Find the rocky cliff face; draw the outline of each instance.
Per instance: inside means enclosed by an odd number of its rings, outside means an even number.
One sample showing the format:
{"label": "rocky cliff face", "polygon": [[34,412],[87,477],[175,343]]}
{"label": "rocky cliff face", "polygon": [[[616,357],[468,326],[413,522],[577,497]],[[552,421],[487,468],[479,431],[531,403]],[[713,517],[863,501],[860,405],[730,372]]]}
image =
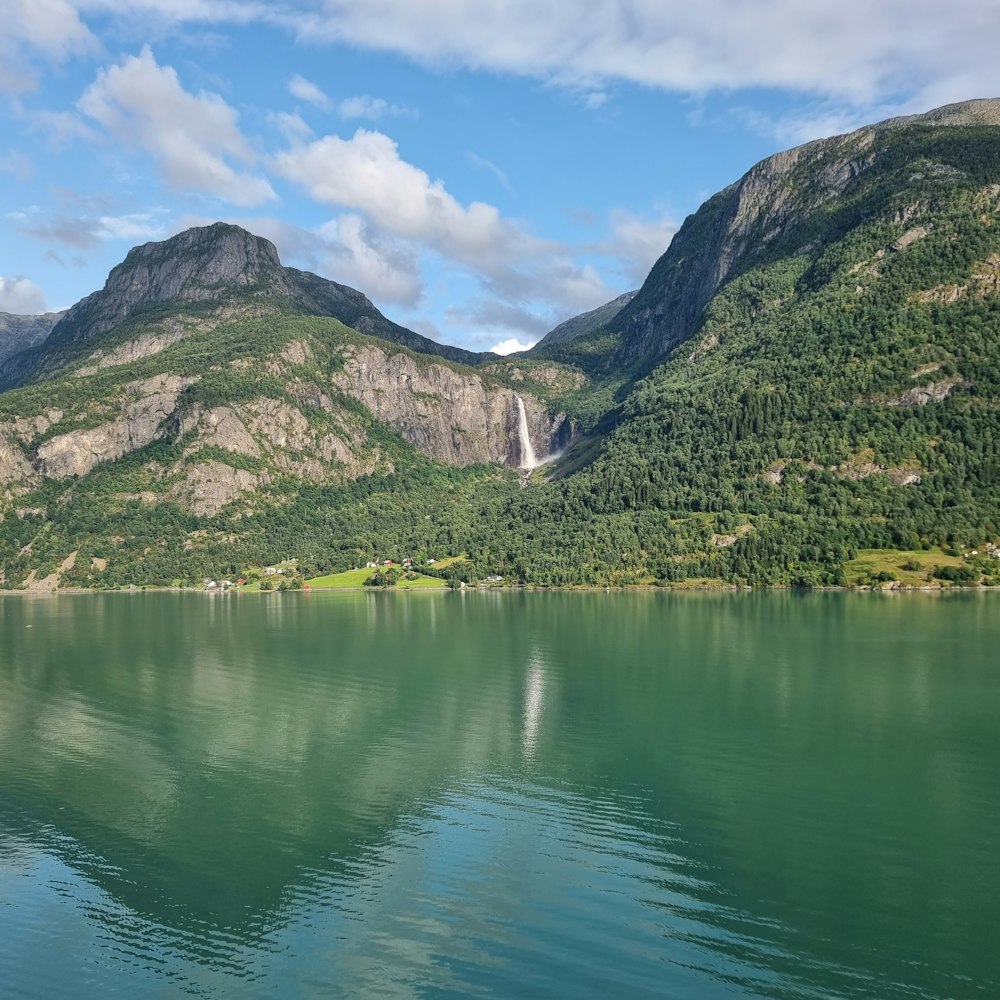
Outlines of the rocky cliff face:
{"label": "rocky cliff face", "polygon": [[[440,364],[423,365],[407,354],[389,354],[375,345],[345,348],[343,370],[332,377],[337,388],[364,404],[380,420],[388,424],[428,456],[446,464],[465,466],[480,463],[499,463],[518,468],[524,460],[519,440],[517,394],[505,386],[487,386],[478,374],[459,372]],[[539,459],[562,448],[572,431],[564,415],[551,416],[539,399],[523,393],[531,442]]]}
{"label": "rocky cliff face", "polygon": [[[84,479],[100,465],[111,463],[156,442],[166,442],[171,458],[145,463],[143,476],[149,487],[135,498],[154,504],[158,497],[172,498],[198,516],[213,516],[233,501],[267,489],[284,478],[325,485],[393,469],[340,394],[358,401],[427,456],[442,463],[461,466],[496,463],[518,468],[526,463],[519,431],[518,397],[523,401],[531,445],[539,459],[563,448],[572,436],[572,426],[563,414],[550,415],[543,402],[528,389],[518,392],[496,381],[503,373],[495,369],[490,378],[370,343],[337,345],[332,367],[318,356],[330,346],[319,340],[292,339],[271,353],[252,360],[241,357],[224,366],[242,372],[257,365],[261,379],[283,387],[278,394],[240,395],[230,401],[207,404],[184,391],[213,376],[172,371],[170,345],[157,352],[164,370],[153,376],[125,382],[108,398],[87,391],[88,380],[105,377],[101,363],[78,372],[66,399],[82,401],[66,408],[32,409],[0,425],[0,499],[28,494],[45,480]],[[107,355],[108,367],[128,367],[150,356],[128,341],[126,356]]]}
{"label": "rocky cliff face", "polygon": [[19,315],[0,312],[0,364],[17,353],[34,347],[44,341],[64,313],[55,312],[38,315]]}
{"label": "rocky cliff face", "polygon": [[112,461],[168,435],[168,421],[174,414],[180,392],[194,380],[165,374],[127,387],[118,417],[92,428],[73,430],[47,440],[37,448],[34,465],[38,472],[47,478],[58,479],[85,475],[99,463]]}
{"label": "rocky cliff face", "polygon": [[[714,196],[684,223],[634,299],[620,313],[616,327],[623,331],[622,359],[661,358],[695,332],[706,305],[728,279],[779,250],[785,257],[817,249],[807,223],[814,213],[841,198],[859,176],[880,165],[880,139],[897,130],[914,126],[955,126],[1000,124],[1000,100],[982,100],[953,105],[922,115],[893,119],[841,136],[815,141],[770,157],[757,164],[739,180]],[[824,235],[827,240],[839,235],[828,222]]]}

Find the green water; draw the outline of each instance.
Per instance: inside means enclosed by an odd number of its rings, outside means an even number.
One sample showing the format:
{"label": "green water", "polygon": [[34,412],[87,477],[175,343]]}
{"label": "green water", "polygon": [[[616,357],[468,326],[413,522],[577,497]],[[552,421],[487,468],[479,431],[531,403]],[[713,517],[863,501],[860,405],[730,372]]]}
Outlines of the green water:
{"label": "green water", "polygon": [[0,600],[0,995],[17,997],[326,996],[804,997],[957,998],[1000,997],[1000,595],[745,594],[298,594],[228,597],[141,594]]}

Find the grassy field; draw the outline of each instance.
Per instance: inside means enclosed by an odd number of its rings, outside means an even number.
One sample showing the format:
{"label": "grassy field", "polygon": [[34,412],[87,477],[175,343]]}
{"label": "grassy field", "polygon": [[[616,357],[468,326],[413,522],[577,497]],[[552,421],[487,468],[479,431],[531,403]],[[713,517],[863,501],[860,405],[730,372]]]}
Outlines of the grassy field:
{"label": "grassy field", "polygon": [[[364,583],[376,570],[368,568],[356,569],[307,580],[306,584],[314,589],[360,588]],[[423,589],[441,589],[446,586],[443,580],[418,574],[416,579],[410,580],[400,578],[394,589],[400,590]]]}
{"label": "grassy field", "polygon": [[[882,572],[891,573],[895,579],[905,586],[927,586],[930,582],[928,577],[936,567],[964,565],[962,557],[949,555],[938,548],[927,550],[898,551],[894,550],[860,550],[857,558],[845,564],[845,577],[848,585],[868,584],[872,577]],[[919,567],[904,569],[904,565]]]}
{"label": "grassy field", "polygon": [[467,553],[462,553],[458,555],[447,557],[437,560],[434,565],[434,569],[439,570],[446,568],[456,562],[467,559]]}

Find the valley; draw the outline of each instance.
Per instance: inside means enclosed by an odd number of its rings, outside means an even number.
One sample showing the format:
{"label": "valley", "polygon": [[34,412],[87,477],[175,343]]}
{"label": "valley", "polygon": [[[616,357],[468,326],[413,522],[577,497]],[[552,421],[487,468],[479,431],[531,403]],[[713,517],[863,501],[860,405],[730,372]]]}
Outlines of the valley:
{"label": "valley", "polygon": [[103,287],[66,312],[0,330],[0,586],[14,590],[46,580],[54,587],[200,586],[204,578],[236,578],[280,558],[296,558],[304,582],[350,573],[388,550],[415,558],[463,553],[461,584],[498,577],[511,586],[790,586],[934,587],[1000,585],[1000,459],[996,425],[1000,372],[1000,101],[978,101],[873,126],[769,157],[687,219],[640,289],[557,328],[528,353],[502,357],[447,347],[391,322],[357,290],[281,264],[273,243],[220,222],[135,248]]}

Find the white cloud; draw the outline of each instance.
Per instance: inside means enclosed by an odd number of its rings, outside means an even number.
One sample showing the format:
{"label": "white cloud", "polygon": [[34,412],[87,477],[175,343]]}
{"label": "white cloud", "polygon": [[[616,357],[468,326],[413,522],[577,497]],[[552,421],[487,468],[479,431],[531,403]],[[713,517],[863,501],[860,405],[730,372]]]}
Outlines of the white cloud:
{"label": "white cloud", "polygon": [[510,338],[499,342],[487,349],[493,353],[505,356],[514,353],[526,351],[533,347],[537,341],[526,343],[522,343],[518,338]]}
{"label": "white cloud", "polygon": [[510,243],[522,239],[518,232],[502,220],[496,207],[477,201],[465,207],[447,192],[442,181],[432,181],[424,171],[400,158],[396,142],[383,133],[359,129],[349,141],[330,135],[278,155],[274,160],[278,172],[305,187],[315,200],[363,212],[381,228],[403,238],[420,240],[447,257],[483,266],[496,259]]}
{"label": "white cloud", "polygon": [[268,122],[272,125],[290,142],[299,142],[311,138],[314,134],[312,129],[304,119],[296,113],[278,112],[272,112],[267,115]]}
{"label": "white cloud", "polygon": [[464,206],[448,192],[442,180],[431,180],[427,173],[400,157],[397,144],[383,133],[361,129],[350,139],[329,135],[308,144],[295,146],[273,158],[276,172],[303,186],[315,200],[363,214],[376,231],[470,268],[494,296],[515,301],[538,299],[555,302],[566,308],[590,309],[613,296],[594,268],[577,264],[565,246],[536,237],[503,216],[495,206],[477,201]]}
{"label": "white cloud", "polygon": [[379,232],[355,214],[344,214],[323,226],[319,231],[326,244],[325,270],[338,281],[358,288],[376,300],[414,307],[422,294],[422,283],[417,255],[410,247]]}
{"label": "white cloud", "polygon": [[164,214],[165,210],[160,209],[147,212],[127,214],[117,216],[103,215],[96,220],[95,233],[101,240],[120,240],[135,241],[162,239],[165,235],[165,228],[158,218]]}
{"label": "white cloud", "polygon": [[761,0],[753,5],[729,0],[704,0],[697,4],[665,3],[661,0],[563,0],[559,4],[539,5],[531,0],[484,0],[474,5],[455,0],[381,0],[376,4],[360,4],[352,0],[327,0],[320,14],[301,13],[292,19],[304,35],[401,53],[423,63],[504,71],[589,88],[617,79],[684,92],[770,87],[836,97],[861,106],[905,89],[934,91],[942,101],[995,93],[1000,83],[994,49],[1000,21],[998,0],[952,0],[946,17],[938,0],[881,0],[876,6],[861,0]]}
{"label": "white cloud", "polygon": [[633,285],[639,285],[644,281],[654,263],[666,250],[679,225],[670,215],[643,217],[620,209],[612,210],[610,218],[611,234],[609,239],[595,247],[597,251],[616,258],[624,274]]}
{"label": "white cloud", "polygon": [[337,105],[337,114],[344,119],[366,119],[374,121],[387,117],[413,116],[412,110],[402,105],[392,104],[381,98],[372,97],[367,95],[362,95],[344,99]]}
{"label": "white cloud", "polygon": [[31,116],[32,127],[47,134],[50,146],[59,150],[72,140],[79,139],[92,141],[98,138],[98,132],[89,126],[76,113],[61,111],[38,111]]}
{"label": "white cloud", "polygon": [[31,281],[26,276],[9,278],[0,276],[0,311],[15,314],[40,314],[46,312],[47,308],[44,293]]}
{"label": "white cloud", "polygon": [[218,95],[206,92],[192,94],[183,88],[174,69],[159,66],[148,46],[138,55],[102,71],[78,102],[80,110],[99,123],[119,141],[140,146],[156,159],[169,187],[205,192],[239,205],[253,205],[276,197],[267,180],[235,170],[228,160],[252,162],[255,157],[237,125],[237,112]]}
{"label": "white cloud", "polygon": [[[312,230],[276,218],[228,216],[223,220],[242,227],[273,242],[283,263],[303,267],[337,282],[355,287],[380,304],[416,305],[423,290],[418,258],[409,245],[378,231],[359,216],[345,213]],[[215,217],[187,215],[179,219],[173,231],[178,232],[189,227],[206,225],[219,220]]]}
{"label": "white cloud", "polygon": [[17,91],[33,89],[38,80],[30,56],[37,55],[51,62],[60,62],[69,56],[95,50],[97,46],[95,38],[80,19],[75,5],[65,0],[0,0],[0,22],[3,26],[0,36],[0,89]]}
{"label": "white cloud", "polygon": [[492,174],[501,185],[509,194],[513,195],[513,189],[508,176],[502,169],[489,159],[481,156],[473,151],[466,151],[466,157],[470,163],[487,171]]}
{"label": "white cloud", "polygon": [[[452,306],[446,312],[447,318],[452,324],[472,329],[485,329],[493,332],[491,337],[495,339],[497,332],[543,335],[554,325],[551,315],[540,315],[539,313],[499,299],[476,298],[462,306]],[[484,334],[484,339],[490,339],[490,335]]]}
{"label": "white cloud", "polygon": [[300,100],[304,101],[322,109],[329,109],[331,105],[330,99],[318,85],[296,74],[289,80],[288,89],[291,94]]}
{"label": "white cloud", "polygon": [[93,215],[78,215],[65,212],[58,212],[46,219],[33,218],[18,225],[19,232],[46,243],[59,243],[81,249],[90,249],[105,241],[121,240],[133,243],[162,238],[167,235],[166,228],[160,220],[165,213],[165,209],[155,209],[147,212],[116,215],[107,214]]}
{"label": "white cloud", "polygon": [[0,22],[5,26],[0,59],[0,84],[13,88],[32,85],[18,53],[24,48],[55,60],[95,45],[80,12],[154,24],[269,24],[310,42],[335,42],[401,54],[427,66],[458,66],[524,75],[581,89],[599,102],[607,84],[623,81],[686,93],[753,88],[774,88],[836,99],[856,107],[869,107],[905,95],[917,95],[917,108],[1000,92],[1000,69],[993,53],[1000,24],[1000,0],[951,0],[945,16],[940,0],[769,0],[749,4],[735,0],[703,0],[699,4],[666,3],[661,0],[566,0],[542,6],[531,0],[425,0],[418,4],[408,0],[288,0],[284,4],[228,0],[0,0]]}

